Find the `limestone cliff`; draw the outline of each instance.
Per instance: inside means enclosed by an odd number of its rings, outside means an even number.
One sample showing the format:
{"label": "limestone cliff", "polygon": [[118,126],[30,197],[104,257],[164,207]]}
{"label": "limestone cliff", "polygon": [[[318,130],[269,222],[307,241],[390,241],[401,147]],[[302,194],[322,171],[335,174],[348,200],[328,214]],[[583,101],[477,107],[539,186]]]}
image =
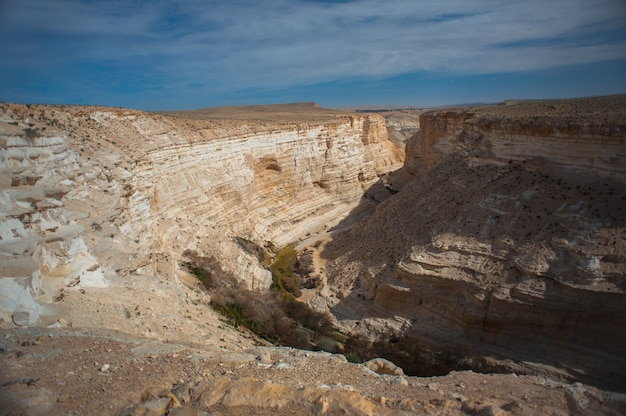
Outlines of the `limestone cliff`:
{"label": "limestone cliff", "polygon": [[397,168],[402,162],[399,151],[387,140],[384,120],[379,116],[334,112],[308,106],[297,112],[284,111],[242,121],[233,116],[211,117],[210,112],[154,114],[131,110],[96,107],[48,106],[0,105],[0,227],[2,320],[24,326],[45,318],[41,307],[52,302],[60,285],[106,286],[108,277],[142,274],[163,278],[188,275],[181,265],[183,250],[193,249],[205,256],[218,258],[223,271],[236,277],[245,288],[268,288],[272,275],[234,241],[237,235],[262,243],[269,241],[279,246],[303,237],[306,233],[332,225],[358,204],[365,190],[377,182],[379,175]]}
{"label": "limestone cliff", "polygon": [[571,169],[581,173],[598,174],[614,177],[623,177],[626,173],[624,147],[626,132],[623,115],[623,96],[613,96],[600,99],[591,98],[576,100],[550,101],[510,101],[497,106],[432,111],[421,116],[421,135],[408,143],[406,166],[408,171],[418,176],[431,168],[450,153],[461,152],[476,161],[500,164],[518,161],[548,161],[550,165]]}
{"label": "limestone cliff", "polygon": [[[326,271],[333,294],[326,299],[330,309],[346,327],[367,336],[391,338],[411,347],[412,360],[427,350],[444,351],[452,357],[448,369],[457,366],[482,367],[486,357],[500,357],[500,368],[519,369],[501,362],[510,358],[538,370],[548,368],[566,378],[591,379],[623,389],[626,384],[625,331],[620,319],[626,314],[626,218],[623,208],[626,197],[626,108],[624,96],[575,101],[523,102],[485,108],[434,111],[421,116],[421,135],[414,137],[408,148],[406,169],[417,178],[393,198],[378,206],[376,213],[347,232],[336,235],[323,254],[329,261]],[[476,357],[465,363],[460,357]]]}

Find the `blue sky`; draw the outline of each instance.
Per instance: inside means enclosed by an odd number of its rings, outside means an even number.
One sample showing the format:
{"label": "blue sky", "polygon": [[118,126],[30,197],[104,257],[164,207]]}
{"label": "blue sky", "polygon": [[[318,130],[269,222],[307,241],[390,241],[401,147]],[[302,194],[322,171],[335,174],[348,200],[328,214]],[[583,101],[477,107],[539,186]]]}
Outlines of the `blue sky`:
{"label": "blue sky", "polygon": [[370,0],[338,1],[302,0],[0,0],[0,37],[3,53],[0,62],[0,102],[95,104],[147,109],[187,109],[226,105],[315,101],[326,107],[377,105],[427,106],[476,102],[495,102],[511,98],[559,98],[626,93],[626,0],[443,0],[437,1],[403,0]]}

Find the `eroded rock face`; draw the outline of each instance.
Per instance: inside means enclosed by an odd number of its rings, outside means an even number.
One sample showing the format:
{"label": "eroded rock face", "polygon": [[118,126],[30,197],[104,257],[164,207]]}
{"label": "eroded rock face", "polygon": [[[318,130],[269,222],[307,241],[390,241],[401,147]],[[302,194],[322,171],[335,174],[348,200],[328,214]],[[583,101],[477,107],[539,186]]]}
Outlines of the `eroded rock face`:
{"label": "eroded rock face", "polygon": [[565,168],[573,172],[622,178],[626,175],[624,148],[626,129],[623,120],[624,96],[555,101],[510,101],[498,106],[482,107],[458,110],[444,110],[429,112],[421,116],[421,135],[408,142],[405,169],[419,177],[453,152],[458,152],[468,156],[475,162],[499,164],[521,161],[528,163],[536,162],[540,165],[544,162],[551,166]]}
{"label": "eroded rock face", "polygon": [[68,151],[68,139],[58,134],[29,137],[10,129],[0,139],[2,146],[0,150],[3,182],[0,197],[0,266],[2,297],[0,309],[4,321],[26,326],[38,323],[41,306],[33,298],[51,302],[50,287],[58,283],[59,279],[67,283],[84,287],[104,287],[106,283],[101,269],[82,237],[84,227],[78,224],[76,214],[65,209],[62,199],[72,190],[75,177],[80,175],[80,165],[74,152]]}
{"label": "eroded rock face", "polygon": [[[610,97],[604,101],[526,103],[472,110],[447,110],[425,114],[421,121],[422,135],[409,145],[406,168],[417,177],[393,198],[381,204],[374,215],[343,234],[339,234],[326,246],[327,270],[333,295],[327,298],[330,309],[346,327],[371,338],[393,338],[416,357],[425,349],[447,351],[453,358],[491,356],[533,363],[535,370],[550,367],[562,376],[586,379],[624,389],[626,384],[625,331],[620,321],[626,313],[626,217],[622,207],[626,198],[626,176],[625,171],[626,135],[624,98]],[[545,106],[554,107],[552,118],[546,118]],[[563,116],[575,107],[580,114]],[[452,361],[451,367],[471,364]],[[593,110],[603,109],[601,118]]]}
{"label": "eroded rock face", "polygon": [[189,275],[181,266],[183,252],[189,248],[204,256],[219,258],[221,268],[249,289],[268,288],[272,277],[253,255],[242,249],[233,239],[238,236],[279,246],[303,237],[305,233],[332,225],[358,204],[365,190],[378,181],[378,175],[396,169],[402,162],[402,155],[387,139],[384,121],[380,116],[330,112],[311,106],[308,118],[290,116],[288,111],[279,119],[231,120],[227,118],[207,120],[197,115],[161,115],[128,110],[94,107],[26,106],[3,104],[0,108],[0,167],[2,174],[0,197],[0,283],[2,287],[2,319],[6,322],[30,324],[37,321],[40,304],[52,301],[58,286],[99,287],[107,285],[107,276],[140,273],[164,278]]}

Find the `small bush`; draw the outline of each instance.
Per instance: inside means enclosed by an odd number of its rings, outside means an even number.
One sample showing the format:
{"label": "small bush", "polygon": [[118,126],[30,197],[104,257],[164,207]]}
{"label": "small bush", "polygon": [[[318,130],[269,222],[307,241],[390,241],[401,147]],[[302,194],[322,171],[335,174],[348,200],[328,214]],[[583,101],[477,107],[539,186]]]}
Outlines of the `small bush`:
{"label": "small bush", "polygon": [[308,275],[303,281],[303,286],[308,289],[313,289],[318,288],[320,287],[322,283],[322,279],[320,275]]}
{"label": "small bush", "polygon": [[201,256],[193,250],[188,249],[183,252],[183,256],[189,260],[181,264],[191,273],[208,289],[214,289],[233,285],[235,281],[234,277],[224,271],[221,267],[217,259],[213,256],[207,257]]}
{"label": "small bush", "polygon": [[232,290],[213,297],[211,305],[214,309],[229,319],[232,324],[238,327],[242,326],[269,341],[298,348],[310,348],[310,342],[298,330],[298,322],[289,316],[284,308],[282,296],[278,293],[261,293],[245,290]]}
{"label": "small bush", "polygon": [[41,135],[41,134],[37,128],[38,127],[28,127],[23,129],[26,138],[30,139],[34,139],[42,136]]}
{"label": "small bush", "polygon": [[312,289],[320,287],[322,282],[321,275],[315,274],[315,269],[313,259],[313,251],[305,250],[297,259],[296,267],[298,272],[301,276],[301,286],[308,289]]}
{"label": "small bush", "polygon": [[336,340],[332,338],[328,337],[321,337],[316,344],[315,349],[321,351],[333,353],[338,353],[342,350],[343,346]]}
{"label": "small bush", "polygon": [[256,257],[260,263],[265,264],[269,264],[268,259],[268,255],[264,249],[254,242],[245,238],[241,237],[235,237],[235,240],[241,248],[243,248],[247,253]]}
{"label": "small bush", "polygon": [[358,364],[363,362],[360,357],[356,354],[352,352],[348,352],[344,354],[344,355],[347,361],[351,363],[355,363]]}
{"label": "small bush", "polygon": [[298,271],[303,275],[307,275],[311,274],[315,272],[313,261],[313,251],[305,250],[298,259],[297,263]]}
{"label": "small bush", "polygon": [[290,293],[297,298],[302,295],[301,286],[302,288],[302,280],[300,275],[292,272],[290,276],[286,277],[282,280],[282,284],[285,290]]}
{"label": "small bush", "polygon": [[214,286],[214,282],[210,273],[206,270],[202,268],[195,266],[189,262],[182,263],[188,270],[191,273],[207,288],[209,289]]}

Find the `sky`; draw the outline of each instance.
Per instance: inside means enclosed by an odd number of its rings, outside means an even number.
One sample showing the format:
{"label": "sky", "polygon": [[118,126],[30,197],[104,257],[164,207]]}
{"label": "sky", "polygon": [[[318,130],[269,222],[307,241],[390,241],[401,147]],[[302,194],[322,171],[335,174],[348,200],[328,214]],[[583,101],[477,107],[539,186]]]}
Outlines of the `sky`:
{"label": "sky", "polygon": [[0,0],[0,102],[109,105],[147,110],[190,109],[229,105],[263,104],[314,101],[325,107],[350,107],[388,105],[419,107],[523,99],[565,98],[626,93],[626,0],[337,0]]}

